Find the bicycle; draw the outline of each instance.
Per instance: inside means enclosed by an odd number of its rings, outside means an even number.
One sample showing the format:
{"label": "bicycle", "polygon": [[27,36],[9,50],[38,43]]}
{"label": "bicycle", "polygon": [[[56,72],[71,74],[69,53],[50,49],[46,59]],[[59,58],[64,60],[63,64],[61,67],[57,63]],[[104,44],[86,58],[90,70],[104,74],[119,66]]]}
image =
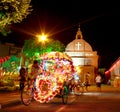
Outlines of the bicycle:
{"label": "bicycle", "polygon": [[84,92],[84,87],[85,87],[84,83],[79,83],[81,84],[73,84],[72,89],[72,93],[73,91],[75,95],[82,95]]}
{"label": "bicycle", "polygon": [[62,102],[63,104],[67,104],[68,102],[69,89],[67,85],[64,85],[62,93]]}
{"label": "bicycle", "polygon": [[67,104],[68,102],[69,89],[68,84],[67,86],[66,84],[62,86],[64,87],[60,89],[60,92],[54,97],[61,98],[62,98],[62,102],[63,104]]}
{"label": "bicycle", "polygon": [[25,82],[23,89],[21,91],[21,100],[22,104],[25,104],[23,105],[28,106],[34,98],[34,93],[35,89],[34,85],[32,88],[30,85],[28,80],[27,82]]}
{"label": "bicycle", "polygon": [[[34,98],[34,94],[35,90],[36,90],[34,85],[31,87],[29,83],[29,81],[26,81],[22,90],[21,91],[21,99],[22,105],[23,103],[26,107],[27,106],[31,103]],[[61,91],[55,96],[61,98],[62,98],[62,102],[63,104],[67,104],[68,102],[69,89],[67,85],[63,85],[63,88],[59,90]]]}

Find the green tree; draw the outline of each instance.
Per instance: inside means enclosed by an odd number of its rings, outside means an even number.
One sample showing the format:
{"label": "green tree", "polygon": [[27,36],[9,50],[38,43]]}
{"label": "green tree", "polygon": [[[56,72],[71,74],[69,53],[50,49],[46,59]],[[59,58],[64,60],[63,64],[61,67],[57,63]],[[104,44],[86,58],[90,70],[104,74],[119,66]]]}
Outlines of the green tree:
{"label": "green tree", "polygon": [[49,39],[49,41],[44,42],[46,43],[38,42],[37,41],[33,39],[28,39],[30,40],[25,40],[24,47],[23,51],[25,55],[26,56],[30,58],[32,58],[36,56],[36,55],[40,55],[46,52],[50,52],[55,51],[64,52],[65,50],[65,45],[61,42],[58,40]]}

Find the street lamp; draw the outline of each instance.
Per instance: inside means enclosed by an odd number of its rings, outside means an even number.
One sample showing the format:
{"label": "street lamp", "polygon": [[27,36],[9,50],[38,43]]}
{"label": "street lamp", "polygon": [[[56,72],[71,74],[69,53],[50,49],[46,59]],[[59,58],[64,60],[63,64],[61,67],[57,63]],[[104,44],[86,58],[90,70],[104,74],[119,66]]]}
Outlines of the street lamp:
{"label": "street lamp", "polygon": [[41,35],[37,35],[38,41],[44,43],[47,39],[47,35],[43,34]]}
{"label": "street lamp", "polygon": [[38,40],[38,42],[42,42],[42,55],[44,52],[43,51],[45,48],[45,41],[47,41],[47,34],[46,36],[43,32],[41,35],[36,35],[36,36]]}

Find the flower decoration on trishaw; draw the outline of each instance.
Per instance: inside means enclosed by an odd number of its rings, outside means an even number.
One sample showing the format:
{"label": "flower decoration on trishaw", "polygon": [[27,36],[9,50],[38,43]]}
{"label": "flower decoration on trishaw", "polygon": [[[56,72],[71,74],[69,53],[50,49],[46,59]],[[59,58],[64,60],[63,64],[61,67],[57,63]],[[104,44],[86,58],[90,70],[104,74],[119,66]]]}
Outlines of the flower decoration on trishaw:
{"label": "flower decoration on trishaw", "polygon": [[42,57],[40,57],[42,61],[41,62],[40,64],[41,74],[37,75],[35,83],[36,91],[34,93],[34,99],[40,102],[41,103],[48,102],[56,96],[60,91],[60,89],[62,89],[64,82],[67,81],[71,80],[71,78],[73,78],[74,71],[74,67],[71,59],[67,54],[59,52],[53,52],[49,53],[45,53]]}

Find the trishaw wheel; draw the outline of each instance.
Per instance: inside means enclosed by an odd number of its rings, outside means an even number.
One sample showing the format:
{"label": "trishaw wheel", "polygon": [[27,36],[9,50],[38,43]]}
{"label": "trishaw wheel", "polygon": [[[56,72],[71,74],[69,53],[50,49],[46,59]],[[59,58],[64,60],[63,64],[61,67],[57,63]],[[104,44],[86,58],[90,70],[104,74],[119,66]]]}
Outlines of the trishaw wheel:
{"label": "trishaw wheel", "polygon": [[30,89],[30,87],[27,83],[21,91],[21,100],[22,104],[25,104],[23,105],[28,106],[31,102],[33,98],[33,91],[31,87]]}
{"label": "trishaw wheel", "polygon": [[65,86],[62,94],[62,102],[63,104],[67,104],[68,102],[68,90],[67,86]]}

